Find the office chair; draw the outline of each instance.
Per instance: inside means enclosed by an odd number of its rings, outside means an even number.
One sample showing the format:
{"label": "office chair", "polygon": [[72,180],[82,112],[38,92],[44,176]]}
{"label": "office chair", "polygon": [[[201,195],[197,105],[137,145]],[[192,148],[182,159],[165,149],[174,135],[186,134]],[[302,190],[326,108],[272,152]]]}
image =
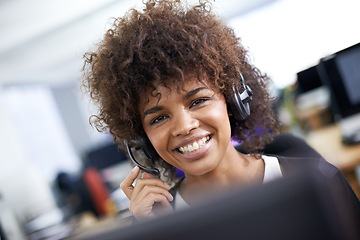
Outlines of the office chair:
{"label": "office chair", "polygon": [[[263,153],[266,155],[279,155],[287,157],[296,157],[300,156],[305,157],[320,157],[322,156],[311,147],[302,139],[291,134],[287,133],[281,133],[283,134],[276,135],[271,143],[264,146]],[[235,148],[242,153],[246,153],[242,146],[243,145],[239,145]]]}

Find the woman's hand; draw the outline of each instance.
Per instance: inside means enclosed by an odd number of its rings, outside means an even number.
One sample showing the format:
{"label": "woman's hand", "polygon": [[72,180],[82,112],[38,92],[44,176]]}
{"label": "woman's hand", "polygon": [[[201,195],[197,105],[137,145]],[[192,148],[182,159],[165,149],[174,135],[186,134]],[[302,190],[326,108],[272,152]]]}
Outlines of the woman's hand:
{"label": "woman's hand", "polygon": [[[140,172],[140,168],[136,166],[130,173],[123,181],[120,185],[121,188],[126,195],[130,201],[129,209],[133,216],[138,219],[142,219],[148,217],[152,217],[164,212],[174,211],[173,210],[169,202],[173,200],[173,196],[168,192],[170,186],[160,179],[152,177],[149,173],[143,173],[141,178],[137,179],[135,186],[132,185]],[[160,204],[160,207],[153,207],[158,204],[156,203]]]}

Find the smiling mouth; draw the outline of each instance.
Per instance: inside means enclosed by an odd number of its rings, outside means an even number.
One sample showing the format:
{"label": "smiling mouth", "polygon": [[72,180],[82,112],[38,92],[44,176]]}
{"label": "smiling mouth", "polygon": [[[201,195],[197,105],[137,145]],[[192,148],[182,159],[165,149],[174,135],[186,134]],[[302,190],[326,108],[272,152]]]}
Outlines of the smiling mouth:
{"label": "smiling mouth", "polygon": [[210,135],[205,137],[193,143],[183,147],[178,148],[178,151],[183,154],[186,153],[190,153],[195,151],[199,149],[205,145],[210,141],[211,137]]}

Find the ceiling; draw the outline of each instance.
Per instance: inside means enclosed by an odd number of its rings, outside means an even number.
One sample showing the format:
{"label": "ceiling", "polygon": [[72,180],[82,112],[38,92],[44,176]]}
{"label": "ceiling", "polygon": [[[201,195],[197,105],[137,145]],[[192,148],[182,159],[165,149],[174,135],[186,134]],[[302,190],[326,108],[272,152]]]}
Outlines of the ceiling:
{"label": "ceiling", "polygon": [[[139,6],[143,0],[64,0],[60,1],[50,0],[0,0],[0,85],[13,84],[42,83],[59,84],[77,81],[81,75],[82,59],[83,54],[97,43],[105,32],[112,17],[122,16],[129,8]],[[213,9],[227,19],[244,14],[275,0],[216,0]]]}

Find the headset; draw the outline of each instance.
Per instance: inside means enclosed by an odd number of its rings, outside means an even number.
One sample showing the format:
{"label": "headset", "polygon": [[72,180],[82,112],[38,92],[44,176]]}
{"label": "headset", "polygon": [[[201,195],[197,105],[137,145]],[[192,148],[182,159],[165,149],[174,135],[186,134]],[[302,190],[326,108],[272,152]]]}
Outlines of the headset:
{"label": "headset", "polygon": [[[131,147],[126,140],[124,140],[124,144],[127,150],[129,156],[132,162],[141,169],[141,170],[150,174],[157,177],[160,177],[160,171],[156,168],[155,167],[155,160],[160,158],[160,157],[146,135],[144,135],[139,137],[134,140],[131,140]],[[138,162],[135,158],[132,152],[132,146],[134,146],[136,150],[137,150],[141,149],[145,154],[150,161],[151,165],[151,168],[146,167]]]}
{"label": "headset", "polygon": [[252,97],[253,93],[250,87],[246,84],[245,85],[245,80],[242,74],[239,71],[239,73],[241,80],[242,85],[245,89],[240,93],[233,85],[233,89],[234,95],[233,93],[232,99],[229,105],[230,105],[234,118],[238,120],[243,121],[250,115],[250,108],[249,103],[252,99]]}
{"label": "headset", "polygon": [[[155,166],[155,160],[160,158],[160,157],[151,143],[146,134],[142,134],[142,135],[135,139],[136,140],[131,140],[130,145],[125,139],[124,143],[131,161],[143,171],[160,178],[160,172]],[[232,112],[234,118],[238,120],[243,121],[250,115],[250,108],[249,103],[252,99],[253,92],[249,86],[245,82],[243,75],[239,72],[240,77],[242,86],[243,86],[244,90],[240,93],[234,85],[233,90],[234,93],[231,100],[230,105]],[[140,164],[135,158],[132,152],[132,147],[138,150],[141,149],[149,159],[151,164],[151,168],[146,167]]]}

